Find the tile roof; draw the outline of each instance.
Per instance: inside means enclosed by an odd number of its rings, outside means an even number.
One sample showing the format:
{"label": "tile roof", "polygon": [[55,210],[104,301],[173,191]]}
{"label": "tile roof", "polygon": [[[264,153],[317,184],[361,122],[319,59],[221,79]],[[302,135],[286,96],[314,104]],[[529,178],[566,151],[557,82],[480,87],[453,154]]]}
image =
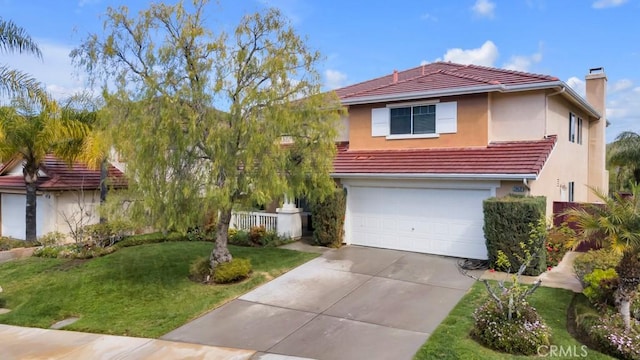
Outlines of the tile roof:
{"label": "tile roof", "polygon": [[435,62],[403,71],[397,72],[397,78],[394,82],[394,73],[335,90],[341,100],[373,96],[379,96],[419,92],[459,89],[481,86],[493,85],[497,86],[502,85],[506,86],[531,84],[560,81],[557,77],[474,65],[464,65],[446,62]]}
{"label": "tile roof", "polygon": [[[75,162],[71,165],[51,155],[47,155],[41,165],[41,171],[47,175],[39,177],[37,184],[38,190],[77,190],[81,189],[88,190],[95,190],[100,188],[100,170],[95,170],[89,169],[86,165],[79,162]],[[24,176],[7,175],[0,175],[0,188],[9,189],[25,189]],[[108,172],[108,184],[113,187],[120,188],[126,187],[127,183],[123,173],[112,165],[109,165]],[[1,173],[8,168],[4,166],[0,171]]]}
{"label": "tile roof", "polygon": [[529,141],[493,142],[486,147],[468,148],[418,149],[396,150],[349,150],[346,145],[340,145],[334,162],[334,174],[467,174],[472,175],[485,174],[538,175],[556,142],[555,135],[542,140]]}

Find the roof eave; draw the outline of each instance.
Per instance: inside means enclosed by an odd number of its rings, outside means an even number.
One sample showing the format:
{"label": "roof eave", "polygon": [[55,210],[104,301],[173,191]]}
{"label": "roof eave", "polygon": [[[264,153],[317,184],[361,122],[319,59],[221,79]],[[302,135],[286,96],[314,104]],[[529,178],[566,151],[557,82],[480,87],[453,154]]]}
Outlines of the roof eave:
{"label": "roof eave", "polygon": [[514,180],[518,181],[523,180],[536,180],[538,175],[534,173],[524,174],[512,174],[508,173],[502,174],[494,174],[484,173],[472,174],[450,173],[332,173],[330,177],[346,179],[351,178],[355,179],[364,178],[402,179],[427,179],[450,180]]}
{"label": "roof eave", "polygon": [[563,81],[558,80],[556,81],[550,81],[535,83],[516,85],[488,85],[430,91],[416,92],[387,95],[364,96],[362,97],[348,98],[340,101],[344,105],[355,105],[382,102],[395,101],[414,100],[422,98],[464,95],[488,92],[501,92],[505,93],[510,92],[540,90],[554,88],[564,88],[574,102],[595,118],[600,119],[601,115],[580,95]]}

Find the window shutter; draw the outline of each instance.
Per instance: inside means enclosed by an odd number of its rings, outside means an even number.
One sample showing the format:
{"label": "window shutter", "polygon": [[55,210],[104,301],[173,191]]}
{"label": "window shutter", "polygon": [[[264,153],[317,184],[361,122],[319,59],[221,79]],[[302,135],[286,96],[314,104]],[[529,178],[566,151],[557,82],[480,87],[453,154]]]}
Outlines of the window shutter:
{"label": "window shutter", "polygon": [[457,102],[445,102],[436,104],[436,133],[440,134],[443,133],[457,133]]}
{"label": "window shutter", "polygon": [[374,137],[381,136],[385,136],[389,135],[389,121],[390,113],[388,108],[373,108],[371,115],[371,136]]}

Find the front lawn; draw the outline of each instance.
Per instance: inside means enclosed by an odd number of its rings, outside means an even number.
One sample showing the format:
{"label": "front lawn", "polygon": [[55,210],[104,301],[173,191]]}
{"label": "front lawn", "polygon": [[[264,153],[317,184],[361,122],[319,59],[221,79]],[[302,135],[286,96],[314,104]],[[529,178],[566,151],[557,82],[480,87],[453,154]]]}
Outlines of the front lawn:
{"label": "front lawn", "polygon": [[[526,359],[540,357],[515,356],[496,352],[482,346],[468,336],[474,325],[473,313],[487,298],[487,291],[482,283],[477,282],[440,325],[429,338],[415,356],[416,359]],[[566,356],[553,356],[544,349],[542,355],[551,358],[583,358],[582,345],[569,334],[566,327],[567,319],[567,310],[573,297],[573,292],[561,289],[541,287],[529,298],[530,302],[537,310],[551,330],[551,343],[558,346],[556,355],[563,351]],[[588,349],[587,359],[613,359],[594,350]]]}
{"label": "front lawn", "polygon": [[0,316],[0,323],[16,325],[47,328],[56,322],[69,317],[79,317],[79,320],[64,329],[90,332],[156,338],[199,316],[205,312],[242,294],[273,277],[277,276],[317,256],[313,254],[274,248],[259,248],[229,247],[233,256],[252,259],[253,273],[250,278],[238,284],[226,285],[201,285],[188,280],[189,264],[199,256],[208,256],[213,244],[209,242],[168,242],[124,248],[108,256],[87,260],[32,258],[0,264],[0,285],[4,290],[0,297],[12,311]]}

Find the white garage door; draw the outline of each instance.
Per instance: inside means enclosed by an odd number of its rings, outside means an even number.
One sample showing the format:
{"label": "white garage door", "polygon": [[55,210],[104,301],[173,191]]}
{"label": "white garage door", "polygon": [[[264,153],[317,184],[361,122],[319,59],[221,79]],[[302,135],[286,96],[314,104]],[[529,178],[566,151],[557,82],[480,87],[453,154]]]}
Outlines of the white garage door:
{"label": "white garage door", "polygon": [[[12,237],[18,239],[25,239],[26,234],[25,221],[26,196],[19,194],[2,194],[1,198],[2,202],[1,207],[2,231],[2,236]],[[43,224],[46,211],[45,207],[46,205],[41,196],[37,196],[36,210],[37,236],[42,236]]]}
{"label": "white garage door", "polygon": [[483,218],[482,201],[491,195],[490,190],[482,189],[426,189],[404,188],[362,187],[350,187],[348,193],[350,239],[352,244],[469,258],[486,259],[487,254],[483,230]]}

